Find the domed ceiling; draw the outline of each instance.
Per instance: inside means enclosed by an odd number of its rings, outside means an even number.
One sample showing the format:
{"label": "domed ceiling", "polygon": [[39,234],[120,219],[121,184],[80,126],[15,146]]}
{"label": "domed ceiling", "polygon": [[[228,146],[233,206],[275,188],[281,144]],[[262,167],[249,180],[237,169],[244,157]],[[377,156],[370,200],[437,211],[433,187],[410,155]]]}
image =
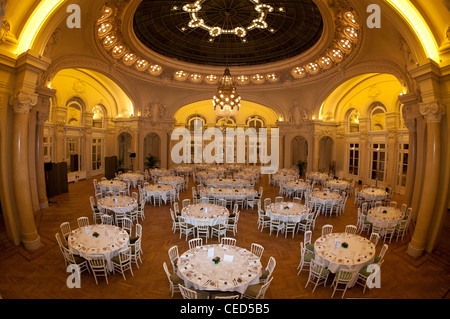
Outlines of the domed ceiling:
{"label": "domed ceiling", "polygon": [[133,28],[136,36],[146,47],[162,55],[182,61],[191,63],[221,66],[233,66],[258,65],[278,61],[296,56],[312,47],[322,37],[323,21],[319,9],[312,0],[273,1],[253,0],[208,0],[186,1],[169,1],[143,0],[138,7],[134,15]]}

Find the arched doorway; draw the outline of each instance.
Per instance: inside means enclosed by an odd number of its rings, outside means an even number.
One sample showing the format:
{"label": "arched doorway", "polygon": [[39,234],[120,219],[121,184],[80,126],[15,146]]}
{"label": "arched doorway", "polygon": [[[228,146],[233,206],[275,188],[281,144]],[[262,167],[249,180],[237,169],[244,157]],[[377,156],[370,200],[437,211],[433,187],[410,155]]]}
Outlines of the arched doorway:
{"label": "arched doorway", "polygon": [[118,164],[119,170],[127,170],[132,169],[132,162],[130,156],[132,152],[131,144],[132,138],[131,134],[124,132],[125,133],[121,133],[118,137]]}
{"label": "arched doorway", "polygon": [[307,162],[308,156],[308,143],[306,139],[302,136],[295,136],[291,142],[291,162],[292,166],[296,165],[298,161],[302,161]]}
{"label": "arched doorway", "polygon": [[329,172],[333,172],[333,174],[335,169],[334,167],[333,154],[333,150],[334,142],[332,138],[328,136],[325,136],[320,139],[319,144],[319,171],[328,173]]}
{"label": "arched doorway", "polygon": [[159,166],[159,162],[161,159],[161,140],[159,136],[155,133],[150,133],[145,136],[144,141],[144,153],[143,151],[144,159],[144,167],[148,169],[147,161],[147,157],[151,156],[155,157],[158,162],[156,165]]}

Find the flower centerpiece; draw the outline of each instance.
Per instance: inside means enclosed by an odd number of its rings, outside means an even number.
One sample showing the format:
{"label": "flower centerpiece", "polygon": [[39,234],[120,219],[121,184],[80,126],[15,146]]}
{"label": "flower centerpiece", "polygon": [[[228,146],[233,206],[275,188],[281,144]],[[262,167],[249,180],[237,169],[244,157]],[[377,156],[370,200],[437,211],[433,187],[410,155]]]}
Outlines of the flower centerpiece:
{"label": "flower centerpiece", "polygon": [[290,206],[285,206],[284,208],[285,210],[290,208],[288,207]]}
{"label": "flower centerpiece", "polygon": [[383,214],[387,214],[387,210],[386,209],[382,211]]}
{"label": "flower centerpiece", "polygon": [[94,232],[92,235],[93,237],[98,238],[99,234],[100,233]]}
{"label": "flower centerpiece", "polygon": [[347,248],[348,247],[348,243],[344,242],[343,241],[342,246],[343,248]]}
{"label": "flower centerpiece", "polygon": [[220,261],[220,257],[216,257],[211,260],[216,264],[218,264]]}

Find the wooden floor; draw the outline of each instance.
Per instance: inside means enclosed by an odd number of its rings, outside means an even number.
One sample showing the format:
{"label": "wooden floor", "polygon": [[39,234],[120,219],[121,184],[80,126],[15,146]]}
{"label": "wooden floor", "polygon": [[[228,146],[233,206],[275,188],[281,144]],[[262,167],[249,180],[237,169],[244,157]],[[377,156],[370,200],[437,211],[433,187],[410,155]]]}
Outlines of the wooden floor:
{"label": "wooden floor", "polygon": [[[109,276],[109,285],[100,277],[100,284],[96,285],[93,277],[87,273],[82,274],[81,289],[69,289],[66,284],[67,274],[62,256],[55,239],[55,233],[60,231],[59,227],[62,222],[67,221],[76,229],[76,219],[81,216],[87,216],[92,220],[89,198],[94,193],[92,179],[70,184],[68,193],[51,198],[52,203],[49,208],[39,211],[36,215],[36,222],[43,246],[38,250],[31,252],[26,250],[21,246],[14,246],[7,239],[3,218],[0,222],[0,295],[5,299],[114,299],[167,299],[171,298],[167,279],[162,266],[164,261],[170,266],[167,250],[174,245],[178,245],[180,253],[188,249],[187,242],[171,231],[171,220],[168,206],[164,205],[160,207],[147,206],[145,210],[146,218],[141,223],[143,227],[143,262],[139,268],[133,267],[134,277],[128,273],[125,281],[120,274]],[[412,258],[405,253],[413,228],[402,243],[393,241],[389,246],[381,272],[381,288],[368,290],[363,295],[363,287],[356,286],[347,291],[345,298],[421,299],[448,299],[450,287],[448,229],[446,225],[436,251],[416,259]],[[332,276],[325,287],[318,287],[313,294],[311,285],[305,288],[308,274],[306,270],[297,276],[297,267],[300,255],[299,244],[303,239],[303,233],[296,234],[295,238],[289,237],[270,235],[267,229],[261,232],[257,228],[257,210],[242,210],[236,238],[239,246],[249,248],[252,243],[259,243],[265,247],[262,261],[264,268],[271,255],[278,261],[273,274],[274,279],[266,295],[266,299],[330,299],[332,291],[330,287]],[[335,232],[342,232],[347,224],[356,224],[357,212],[351,196],[347,202],[345,213],[338,217],[318,217],[316,229],[313,233],[313,240],[320,237],[321,227],[325,224],[333,224]],[[267,177],[262,177],[260,184],[266,189],[262,198],[278,196],[278,189],[267,185]],[[181,195],[181,199],[192,197],[190,189]],[[401,205],[404,198],[398,195],[393,198]],[[377,247],[377,254],[383,245],[381,240]],[[341,298],[339,291],[334,299]],[[181,295],[177,294],[173,297],[179,299]]]}

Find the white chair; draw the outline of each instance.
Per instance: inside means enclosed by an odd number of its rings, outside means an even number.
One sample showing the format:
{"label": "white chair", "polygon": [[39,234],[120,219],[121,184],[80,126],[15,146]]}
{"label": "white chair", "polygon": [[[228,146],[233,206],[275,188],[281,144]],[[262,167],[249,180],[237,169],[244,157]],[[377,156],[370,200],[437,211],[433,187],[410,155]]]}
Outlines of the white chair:
{"label": "white chair", "polygon": [[298,225],[297,232],[299,231],[303,231],[304,232],[312,229],[314,224],[315,213],[308,213],[306,217],[301,220],[297,225]]}
{"label": "white chair", "polygon": [[326,282],[330,273],[330,271],[324,267],[324,266],[313,259],[311,259],[308,279],[306,284],[305,287],[306,288],[310,282],[314,283],[314,287],[312,291],[313,292],[314,292],[318,285],[322,284],[323,282],[324,287],[326,286]]}
{"label": "white chair", "polygon": [[369,239],[372,243],[376,246],[380,238],[380,235],[378,233],[374,232],[372,232]]}
{"label": "white chair", "polygon": [[234,216],[230,216],[228,219],[227,227],[227,231],[233,231],[233,235],[236,235],[237,231],[238,222],[239,220],[240,213],[239,211],[235,213]]}
{"label": "white chair", "polygon": [[312,242],[312,231],[310,230],[306,231],[305,230],[304,237],[303,243],[305,248],[308,253],[314,253],[314,245]]}
{"label": "white chair", "polygon": [[69,249],[64,246],[61,247],[63,254],[66,260],[66,265],[69,264],[74,264],[79,266],[80,272],[88,271],[89,274],[90,272],[88,261],[84,258],[80,256],[76,255],[75,255],[69,251]]}
{"label": "white chair", "polygon": [[131,263],[135,263],[137,267],[138,269],[139,267],[138,261],[142,263],[141,254],[142,249],[141,246],[141,238],[137,238],[136,240],[129,244],[129,245],[131,248]]}
{"label": "white chair", "polygon": [[392,201],[389,203],[389,207],[393,208],[397,208],[398,203],[396,201]]}
{"label": "white chair", "polygon": [[265,198],[263,204],[264,202],[264,211],[268,210],[267,209],[267,205],[268,207],[271,203],[271,198]]}
{"label": "white chair", "polygon": [[252,243],[251,246],[251,252],[256,255],[259,259],[261,259],[264,249],[265,248],[261,245],[256,243]]}
{"label": "white chair", "polygon": [[130,218],[124,217],[122,220],[122,228],[128,232],[128,234],[131,234],[133,226],[133,223],[131,219]]}
{"label": "white chair", "polygon": [[283,230],[285,234],[285,238],[287,238],[288,233],[292,233],[292,237],[293,239],[297,229],[297,223],[294,219],[294,217],[290,217],[290,215],[285,223],[284,221],[284,228]]}
{"label": "white chair", "polygon": [[103,214],[102,216],[101,214],[101,223],[103,224],[112,225],[114,224],[114,220],[112,216],[107,214]]}
{"label": "white chair", "polygon": [[67,237],[70,235],[71,231],[71,227],[69,222],[64,222],[60,224],[60,229],[64,240],[67,246]]}
{"label": "white chair", "polygon": [[348,234],[356,234],[357,230],[357,227],[354,225],[347,225],[345,228],[345,233]]}
{"label": "white chair", "polygon": [[327,224],[322,227],[322,236],[329,234],[333,232],[333,225]]}
{"label": "white chair", "polygon": [[[358,273],[358,276],[356,282],[354,283],[364,287],[363,292],[364,294],[367,287],[367,280],[370,275],[376,271],[376,268],[372,268],[372,271],[369,272],[368,267],[370,266],[365,266],[367,267],[363,267]],[[382,261],[377,264],[380,269],[384,261]]]}
{"label": "white chair", "polygon": [[65,247],[67,248],[65,244],[63,244],[60,233],[56,233],[55,236],[59,247],[61,252],[63,255],[63,256],[65,263],[66,268],[67,266],[67,262],[68,262],[66,258],[65,253],[63,249],[63,247]]}
{"label": "white chair", "polygon": [[170,248],[169,248],[168,252],[169,258],[171,262],[173,269],[173,273],[176,273],[177,269],[177,264],[179,257],[178,247],[179,246],[175,245]]}
{"label": "white chair", "polygon": [[270,219],[270,233],[268,234],[272,235],[272,231],[276,231],[276,235],[278,238],[279,231],[284,229],[284,224],[281,220],[281,215],[272,213]]}
{"label": "white chair", "polygon": [[196,236],[197,238],[201,238],[204,237],[205,239],[206,244],[208,240],[209,237],[210,239],[210,229],[209,222],[206,220],[198,220],[196,228]]}
{"label": "white chair", "polygon": [[88,217],[79,217],[77,220],[78,226],[80,227],[84,227],[89,226],[89,221]]}
{"label": "white chair", "polygon": [[179,286],[180,284],[184,284],[184,280],[179,277],[176,273],[170,274],[170,272],[168,270],[167,265],[164,261],[163,263],[163,268],[165,272],[169,282],[169,285],[172,298],[173,297],[175,292],[180,292]]}
{"label": "white chair", "polygon": [[183,284],[179,284],[179,289],[182,295],[183,299],[207,299],[209,298],[209,294],[207,292],[198,290],[194,290],[184,287]]}
{"label": "white chair", "polygon": [[275,198],[275,203],[279,203],[283,201],[284,200],[283,196],[278,196],[276,197]]}
{"label": "white chair", "polygon": [[[341,299],[342,298],[344,298],[345,292],[346,292],[348,288],[350,283],[351,283],[354,276],[357,276],[356,269],[341,269],[335,276],[333,281],[331,287],[335,287],[334,288],[333,292],[331,296],[332,299],[334,295],[337,290],[339,290],[343,291]],[[340,284],[345,286],[342,288],[338,288]]]}
{"label": "white chair", "polygon": [[262,210],[260,209],[258,209],[258,229],[261,228],[261,232],[265,227],[269,227],[270,229],[270,217],[266,216]]}
{"label": "white chair", "polygon": [[107,262],[104,255],[100,254],[90,254],[88,259],[87,259],[91,270],[92,270],[96,284],[98,285],[98,281],[97,276],[104,277],[108,285],[108,275]]}
{"label": "white chair", "polygon": [[271,256],[265,269],[262,270],[262,273],[260,277],[260,283],[265,284],[271,277],[273,272],[276,265],[276,261],[274,257],[272,256]]}
{"label": "white chair", "polygon": [[130,271],[133,277],[134,275],[132,270],[131,257],[131,248],[129,245],[128,247],[121,249],[116,257],[114,257],[111,259],[113,266],[113,274],[116,271],[120,272],[125,280],[126,280],[125,273],[125,271],[130,270]]}
{"label": "white chair", "polygon": [[370,230],[372,225],[371,223],[367,221],[367,215],[362,214],[361,210],[362,209],[358,207],[357,224],[358,231],[356,232],[359,234],[363,232],[363,231],[367,231],[368,234]]}
{"label": "white chair", "polygon": [[183,234],[185,235],[185,239],[187,240],[190,235],[196,236],[195,235],[195,226],[187,222],[185,217],[182,216],[178,216],[179,225],[180,235],[180,239]]}
{"label": "white chair", "polygon": [[297,266],[298,272],[297,274],[298,276],[305,266],[309,267],[311,263],[311,261],[314,257],[314,253],[312,252],[307,251],[303,242],[300,242],[300,251],[301,255],[300,260],[298,267]]}
{"label": "white chair", "polygon": [[293,200],[294,204],[295,203],[301,204],[301,198],[299,197],[294,197]]}
{"label": "white chair", "polygon": [[222,239],[221,237],[221,242],[219,242],[223,245],[236,246],[236,240],[235,238],[227,237],[223,237]]}
{"label": "white chair", "polygon": [[396,240],[397,242],[400,237],[402,241],[408,229],[410,218],[409,216],[408,218],[400,221],[395,228],[395,230],[394,235],[396,236]]}
{"label": "white chair", "polygon": [[212,239],[215,235],[220,243],[221,237],[226,237],[227,227],[228,219],[227,217],[225,218],[220,218],[217,223],[217,224],[212,226],[211,229],[211,235]]}
{"label": "white chair", "polygon": [[383,244],[383,246],[381,250],[379,255],[374,258],[374,263],[379,263],[384,260],[384,256],[387,250],[388,250],[388,246],[387,244]]}
{"label": "white chair", "polygon": [[266,293],[273,279],[273,277],[271,277],[266,283],[262,285],[258,284],[254,285],[250,285],[242,295],[241,298],[244,299],[264,299]]}
{"label": "white chair", "polygon": [[190,240],[189,239],[188,246],[189,244],[189,249],[193,249],[199,246],[202,246],[203,244],[203,239],[201,238],[194,238]]}
{"label": "white chair", "polygon": [[180,229],[180,225],[179,221],[178,216],[177,217],[171,208],[170,209],[170,213],[172,221],[172,228],[173,232],[175,232]]}
{"label": "white chair", "polygon": [[95,203],[94,197],[92,196],[90,196],[90,203],[93,214],[93,220],[95,224],[100,218],[103,213],[101,211],[97,206]]}

